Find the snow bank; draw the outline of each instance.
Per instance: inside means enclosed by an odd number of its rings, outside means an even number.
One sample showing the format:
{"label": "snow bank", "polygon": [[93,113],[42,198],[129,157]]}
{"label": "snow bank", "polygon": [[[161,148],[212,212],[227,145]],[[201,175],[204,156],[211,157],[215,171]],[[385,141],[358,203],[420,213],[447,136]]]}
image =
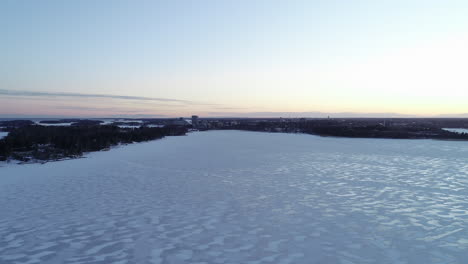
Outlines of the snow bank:
{"label": "snow bank", "polygon": [[444,130],[456,133],[468,133],[468,129],[460,128],[443,128]]}
{"label": "snow bank", "polygon": [[7,136],[9,132],[1,132],[0,130],[0,139],[1,139]]}
{"label": "snow bank", "polygon": [[45,126],[71,126],[72,123],[71,122],[63,123],[41,123],[39,121],[35,122],[36,125]]}

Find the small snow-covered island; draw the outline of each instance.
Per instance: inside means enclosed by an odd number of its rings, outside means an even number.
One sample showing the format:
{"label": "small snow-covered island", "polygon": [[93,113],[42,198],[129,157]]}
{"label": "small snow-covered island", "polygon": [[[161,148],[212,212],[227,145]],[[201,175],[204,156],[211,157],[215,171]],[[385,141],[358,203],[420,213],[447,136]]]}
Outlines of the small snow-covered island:
{"label": "small snow-covered island", "polygon": [[[95,120],[67,119],[65,120],[51,120],[41,121],[37,123],[29,120],[20,120],[0,121],[0,127],[9,134],[0,139],[0,161],[6,161],[15,160],[23,162],[43,162],[53,160],[57,160],[80,157],[83,153],[95,151],[106,150],[113,146],[158,139],[168,136],[174,136],[185,135],[188,130],[186,126],[166,124],[168,125],[147,125],[140,127],[140,123],[136,122],[125,123],[116,121],[106,125],[104,121]],[[135,127],[131,124],[139,124]]]}

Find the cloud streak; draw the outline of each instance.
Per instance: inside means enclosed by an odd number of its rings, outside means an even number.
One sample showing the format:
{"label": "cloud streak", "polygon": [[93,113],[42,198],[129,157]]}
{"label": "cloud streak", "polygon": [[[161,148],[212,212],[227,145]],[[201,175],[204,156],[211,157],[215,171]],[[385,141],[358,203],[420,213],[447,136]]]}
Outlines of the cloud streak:
{"label": "cloud streak", "polygon": [[90,94],[72,93],[50,92],[23,91],[0,89],[0,95],[10,96],[25,97],[63,97],[86,98],[102,98],[113,99],[126,100],[147,101],[168,102],[172,103],[176,103],[188,105],[215,105],[211,104],[185,100],[166,98],[151,97],[135,96],[113,95],[105,94]]}
{"label": "cloud streak", "polygon": [[96,112],[96,111],[100,112],[105,111],[121,112],[132,113],[140,113],[145,111],[146,110],[138,109],[116,108],[114,107],[95,107],[77,106],[56,106],[55,109],[66,110],[70,110],[89,111]]}

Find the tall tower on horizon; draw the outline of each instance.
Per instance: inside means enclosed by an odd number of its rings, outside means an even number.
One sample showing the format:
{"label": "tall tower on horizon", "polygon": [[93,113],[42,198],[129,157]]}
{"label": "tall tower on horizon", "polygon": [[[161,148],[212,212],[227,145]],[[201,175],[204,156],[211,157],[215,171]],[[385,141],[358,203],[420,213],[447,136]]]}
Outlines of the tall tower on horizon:
{"label": "tall tower on horizon", "polygon": [[199,120],[198,122],[199,117],[196,115],[192,115],[192,126],[195,128],[199,127],[198,126],[198,124]]}

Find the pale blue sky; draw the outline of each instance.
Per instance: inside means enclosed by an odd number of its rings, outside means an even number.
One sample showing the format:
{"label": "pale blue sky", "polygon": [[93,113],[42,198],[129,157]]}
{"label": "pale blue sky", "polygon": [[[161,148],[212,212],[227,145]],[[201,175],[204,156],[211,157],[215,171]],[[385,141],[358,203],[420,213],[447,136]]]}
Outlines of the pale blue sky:
{"label": "pale blue sky", "polygon": [[[256,112],[320,112],[397,113],[417,115],[455,114],[468,112],[463,99],[468,98],[468,82],[463,71],[467,67],[468,23],[468,1],[390,0],[267,1],[243,0],[180,1],[31,1],[5,0],[0,3],[0,115],[30,114],[59,115],[159,115],[176,116],[196,113],[204,115],[229,115]],[[176,99],[172,101],[125,99],[118,96]],[[96,98],[96,94],[110,96]],[[88,96],[72,96],[79,93]]]}

